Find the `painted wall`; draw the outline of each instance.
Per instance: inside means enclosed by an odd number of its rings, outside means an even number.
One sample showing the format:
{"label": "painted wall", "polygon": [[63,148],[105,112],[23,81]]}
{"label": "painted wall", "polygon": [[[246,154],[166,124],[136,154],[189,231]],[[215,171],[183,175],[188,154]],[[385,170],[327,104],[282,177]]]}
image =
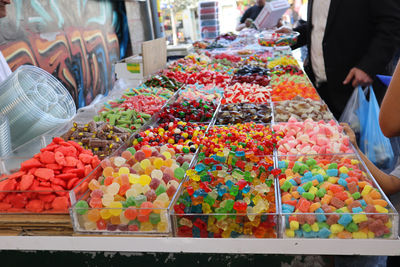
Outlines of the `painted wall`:
{"label": "painted wall", "polygon": [[[123,3],[109,0],[101,1],[89,0],[11,0],[12,4],[7,7],[7,17],[0,20],[0,49],[13,71],[20,66],[26,64],[34,65],[44,69],[59,79],[69,91],[79,107],[89,104],[97,94],[105,94],[113,87],[114,68],[112,63],[120,59],[120,47],[116,29],[122,29],[120,7],[124,7]],[[125,54],[126,44],[121,52]],[[123,35],[119,34],[121,39]]]}

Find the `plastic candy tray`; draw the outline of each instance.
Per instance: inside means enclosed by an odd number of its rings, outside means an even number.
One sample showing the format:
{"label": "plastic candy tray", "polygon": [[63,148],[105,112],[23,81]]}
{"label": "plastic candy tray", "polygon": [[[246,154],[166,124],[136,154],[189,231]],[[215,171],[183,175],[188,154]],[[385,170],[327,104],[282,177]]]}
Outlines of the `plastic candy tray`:
{"label": "plastic candy tray", "polygon": [[[285,161],[289,162],[289,166],[293,165],[292,170],[296,169],[295,175],[289,174],[292,178],[288,179],[288,172],[285,180],[284,176],[280,176],[281,200],[282,215],[281,220],[282,237],[287,238],[327,238],[360,239],[372,238],[397,239],[399,216],[366,167],[356,155],[342,154],[336,155],[300,156],[284,156],[278,157],[278,167],[282,167]],[[318,164],[329,168],[321,172],[317,168],[310,167],[312,175],[308,176],[303,166],[317,166],[312,164]],[[314,195],[321,201],[312,201]],[[298,183],[301,179],[301,191]],[[335,162],[339,166],[330,165]],[[305,191],[301,196],[297,193]],[[292,164],[298,162],[296,167]],[[296,175],[303,172],[303,175]],[[312,163],[315,158],[316,162]],[[291,195],[287,196],[290,191]]]}

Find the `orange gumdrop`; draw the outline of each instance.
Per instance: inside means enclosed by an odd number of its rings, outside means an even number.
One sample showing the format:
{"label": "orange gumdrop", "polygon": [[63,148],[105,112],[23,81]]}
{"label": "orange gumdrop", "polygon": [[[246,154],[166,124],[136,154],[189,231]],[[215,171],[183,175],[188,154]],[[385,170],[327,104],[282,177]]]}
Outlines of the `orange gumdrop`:
{"label": "orange gumdrop", "polygon": [[100,213],[98,209],[90,209],[88,212],[87,216],[89,221],[94,222],[96,222],[101,218]]}

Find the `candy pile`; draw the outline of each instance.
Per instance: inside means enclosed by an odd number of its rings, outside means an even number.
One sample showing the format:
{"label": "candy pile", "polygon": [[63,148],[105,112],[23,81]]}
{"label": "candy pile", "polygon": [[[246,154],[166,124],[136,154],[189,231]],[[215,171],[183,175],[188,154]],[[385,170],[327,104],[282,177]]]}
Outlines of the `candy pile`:
{"label": "candy pile", "polygon": [[[202,158],[193,169],[186,171],[189,179],[184,185],[184,190],[174,207],[178,228],[177,235],[183,237],[237,237],[241,235],[253,235],[259,238],[276,237],[276,217],[267,213],[276,213],[274,185],[274,177],[270,173],[273,163],[270,158],[255,158],[254,162],[247,160],[243,151],[231,152],[228,157],[216,155],[208,158]],[[203,214],[203,216],[195,216],[189,214]]]}
{"label": "candy pile", "polygon": [[256,84],[262,86],[268,86],[270,82],[270,80],[267,76],[256,74],[250,74],[252,75],[236,76],[238,75],[233,76],[230,82],[230,85],[234,85],[236,83],[251,83]]}
{"label": "candy pile", "polygon": [[158,146],[166,144],[171,148],[172,148],[178,153],[195,153],[204,135],[206,128],[204,125],[192,123],[188,122],[188,123],[180,121],[180,122],[161,123],[160,125],[154,128],[151,128],[135,135],[134,137],[133,145],[137,151],[144,146],[148,145],[153,146]]}
{"label": "candy pile", "polygon": [[250,155],[272,155],[274,147],[277,142],[280,138],[280,135],[274,134],[269,126],[251,122],[249,123],[239,124],[227,126],[217,126],[211,127],[202,141],[202,150],[207,156],[221,152],[225,154],[230,150],[236,151],[237,150],[242,150],[246,152]]}
{"label": "candy pile", "polygon": [[378,191],[368,179],[367,175],[359,168],[360,162],[356,159],[330,156],[332,157],[300,158],[296,160],[281,160],[277,163],[282,171],[279,179],[282,195],[282,210],[285,215],[286,237],[359,239],[363,238],[390,237],[392,224],[391,218],[387,215],[389,206]]}
{"label": "candy pile", "polygon": [[278,153],[281,155],[314,154],[346,153],[354,153],[354,152],[350,145],[349,138],[343,132],[342,127],[332,120],[327,123],[322,121],[316,122],[308,119],[303,122],[298,122],[295,118],[291,118],[287,123],[281,123],[273,126],[273,130],[278,133],[282,133],[284,137],[278,141]]}
{"label": "candy pile", "polygon": [[92,152],[84,149],[76,143],[72,141],[67,142],[60,138],[54,138],[51,143],[32,158],[21,163],[20,170],[10,175],[7,179],[0,182],[0,211],[13,212],[32,212],[36,213],[47,212],[68,213],[68,208],[70,204],[68,191],[78,185],[100,162],[97,156],[94,156]]}
{"label": "candy pile", "polygon": [[236,63],[241,61],[241,57],[229,54],[223,53],[219,54],[218,54],[213,57],[216,59],[224,60],[223,59],[233,62],[235,62]]}
{"label": "candy pile", "polygon": [[116,127],[104,122],[97,122],[91,121],[86,124],[79,124],[74,122],[72,127],[63,135],[60,137],[67,141],[73,141],[84,147],[85,149],[89,149],[96,155],[101,159],[109,155],[122,145],[126,143],[130,137],[130,133],[123,129]]}
{"label": "candy pile", "polygon": [[126,90],[123,97],[126,96],[144,95],[147,96],[153,96],[156,98],[162,98],[166,100],[167,100],[173,96],[174,92],[168,89],[161,87],[148,87],[144,85],[141,86],[137,88],[131,88]]}
{"label": "candy pile", "polygon": [[172,91],[177,91],[183,84],[177,80],[167,77],[163,75],[158,75],[154,76],[143,84],[147,85],[145,86],[152,87],[160,87],[171,90]]}
{"label": "candy pile", "polygon": [[182,180],[189,166],[190,158],[180,156],[177,158],[174,151],[164,146],[157,149],[155,148],[144,147],[139,151],[129,148],[119,156],[104,160],[100,163],[103,169],[102,176],[89,182],[90,196],[85,200],[80,200],[75,207],[77,213],[82,215],[83,225],[86,230],[127,231],[149,231],[168,232],[168,218],[166,210],[179,185],[180,180]]}
{"label": "candy pile", "polygon": [[269,74],[269,70],[264,68],[262,68],[258,66],[250,66],[246,65],[238,69],[235,73],[235,75],[246,75],[257,74],[263,76],[268,76]]}
{"label": "candy pile", "polygon": [[292,56],[283,56],[269,61],[268,64],[268,68],[271,69],[272,69],[277,66],[286,66],[291,65],[298,66],[298,63],[296,59]]}
{"label": "candy pile", "polygon": [[180,94],[180,95],[177,101],[182,101],[182,99],[187,99],[191,100],[202,99],[205,101],[214,101],[218,102],[221,97],[223,96],[224,91],[222,88],[209,84],[211,85],[205,85],[195,84],[193,85],[187,85],[181,89]]}
{"label": "candy pile", "polygon": [[98,116],[93,117],[94,121],[104,121],[109,123],[110,125],[119,127],[124,129],[130,132],[133,132],[141,128],[151,117],[151,115],[145,113],[137,112],[133,109],[128,109],[124,108],[114,108],[101,111]]}
{"label": "candy pile", "polygon": [[211,101],[203,101],[202,99],[198,100],[186,100],[184,99],[179,102],[174,103],[166,106],[159,115],[161,123],[174,121],[197,122],[210,122],[217,107],[215,103]]}
{"label": "candy pile", "polygon": [[242,83],[243,84],[237,83],[231,86],[225,87],[224,99],[222,99],[222,104],[231,103],[242,103],[246,102],[255,103],[267,103],[270,98],[271,88],[269,87],[265,87],[254,84]]}
{"label": "candy pile", "polygon": [[280,101],[291,100],[297,96],[301,96],[305,98],[308,98],[319,101],[320,97],[314,87],[309,83],[304,83],[292,81],[284,80],[279,82],[279,84],[273,84],[271,79],[271,84],[272,89],[271,96],[272,101]]}
{"label": "candy pile", "polygon": [[309,99],[305,99],[299,96],[297,96],[290,101],[274,102],[274,117],[276,122],[287,122],[291,116],[300,121],[308,118],[317,121],[322,120],[327,121],[335,119],[332,114],[328,109],[327,105],[322,102]]}
{"label": "candy pile", "polygon": [[216,125],[222,125],[233,124],[249,122],[262,123],[267,123],[271,122],[272,116],[270,106],[266,104],[238,103],[240,104],[226,104],[221,106],[221,111],[217,116]]}
{"label": "candy pile", "polygon": [[159,111],[166,101],[164,98],[156,97],[152,95],[140,95],[128,96],[124,95],[121,99],[117,101],[113,101],[109,102],[111,108],[107,108],[105,105],[100,112],[103,111],[109,111],[112,109],[119,108],[125,110],[134,110],[137,112],[143,113],[151,115]]}

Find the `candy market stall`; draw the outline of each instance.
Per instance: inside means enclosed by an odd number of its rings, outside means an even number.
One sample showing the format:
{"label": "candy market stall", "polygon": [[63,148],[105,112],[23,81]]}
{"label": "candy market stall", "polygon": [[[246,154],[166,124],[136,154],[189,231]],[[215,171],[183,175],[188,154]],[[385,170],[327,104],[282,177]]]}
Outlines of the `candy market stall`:
{"label": "candy market stall", "polygon": [[[0,181],[0,218],[22,215],[42,217],[57,214],[68,219],[69,231],[53,231],[45,238],[41,232],[30,231],[31,237],[25,237],[23,231],[16,232],[17,237],[0,236],[0,249],[26,249],[94,251],[118,251],[306,254],[332,254],[399,255],[398,225],[399,215],[353,148],[348,138],[292,55],[289,47],[280,45],[280,38],[258,39],[257,33],[249,31],[207,44],[195,44],[196,51],[170,64],[134,88],[129,88],[96,105],[93,116],[85,121],[74,119],[51,132],[40,136],[39,150],[18,160],[11,155],[0,158],[2,177]],[[0,232],[6,234],[6,226],[18,225],[17,221],[0,219]]]}

